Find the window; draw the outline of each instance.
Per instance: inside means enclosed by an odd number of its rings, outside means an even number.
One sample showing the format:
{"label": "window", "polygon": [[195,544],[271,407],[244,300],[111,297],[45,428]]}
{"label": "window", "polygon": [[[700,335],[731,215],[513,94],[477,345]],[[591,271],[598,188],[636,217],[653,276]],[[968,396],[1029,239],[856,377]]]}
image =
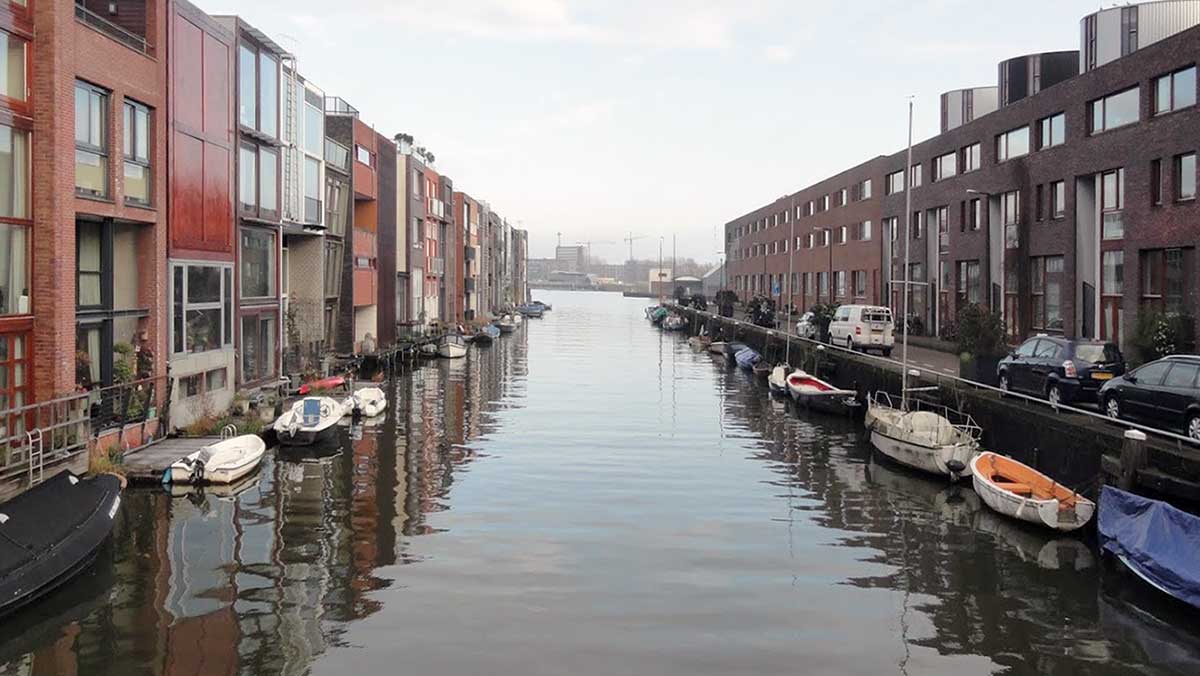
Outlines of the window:
{"label": "window", "polygon": [[263,218],[272,218],[278,215],[278,155],[277,151],[265,148],[259,148],[259,216]]}
{"label": "window", "polygon": [[1044,218],[1044,184],[1038,184],[1035,189],[1035,220],[1041,222]]}
{"label": "window", "polygon": [[102,258],[102,222],[80,221],[77,226],[77,278],[76,291],[77,307],[100,307],[104,305],[101,262]]}
{"label": "window", "polygon": [[1059,331],[1063,329],[1061,310],[1063,279],[1063,256],[1049,256],[1047,257],[1036,257],[1031,259],[1031,290],[1033,310],[1032,327],[1036,329]]}
{"label": "window", "polygon": [[257,57],[254,50],[244,44],[239,46],[238,55],[238,105],[239,111],[238,120],[241,125],[256,130],[258,126],[257,101]]}
{"label": "window", "polygon": [[1145,386],[1158,386],[1162,384],[1166,375],[1172,364],[1171,362],[1156,362],[1144,366],[1136,370],[1135,374],[1140,385]]}
{"label": "window", "polygon": [[1185,260],[1185,252],[1190,257],[1192,249],[1173,248],[1169,249],[1150,250],[1141,252],[1141,278],[1142,305],[1150,307],[1160,312],[1187,313],[1189,309],[1185,300],[1190,284],[1189,268]]}
{"label": "window", "polygon": [[1065,113],[1061,113],[1045,118],[1039,121],[1039,128],[1038,149],[1044,149],[1060,145],[1065,142]]}
{"label": "window", "polygon": [[812,276],[810,272],[803,272],[801,278],[803,295],[807,296],[812,294]]}
{"label": "window", "polygon": [[123,109],[124,198],[128,202],[148,206],[151,202],[150,140],[150,110],[145,106],[126,99]]}
{"label": "window", "polygon": [[1120,304],[1123,291],[1123,251],[1103,251],[1101,255],[1101,265],[1102,269],[1101,282],[1101,338],[1106,340],[1119,341],[1123,322],[1123,309]]}
{"label": "window", "polygon": [[255,146],[241,145],[239,149],[239,159],[238,174],[239,178],[238,197],[240,209],[244,211],[257,211],[258,204],[257,185],[257,151]]}
{"label": "window", "polygon": [[939,156],[933,160],[933,181],[936,182],[957,175],[957,154],[953,152]]}
{"label": "window", "polygon": [[[0,97],[22,102],[27,102],[28,43],[23,39],[4,31],[0,31],[0,56],[4,61],[0,71]],[[0,338],[0,343],[5,339]]]}
{"label": "window", "polygon": [[1027,155],[1030,149],[1029,136],[1029,126],[1024,126],[996,136],[996,152],[997,162],[1001,162]]}
{"label": "window", "polygon": [[819,298],[822,293],[831,293],[831,288],[829,285],[829,273],[825,271],[817,272],[816,293]]}
{"label": "window", "polygon": [[981,145],[977,143],[962,148],[962,172],[965,173],[977,170],[981,167]]}
{"label": "window", "polygon": [[824,229],[819,231],[819,234],[821,238],[821,246],[826,247],[830,246],[830,237],[831,239],[830,229]]}
{"label": "window", "polygon": [[857,270],[853,272],[853,293],[855,298],[865,298],[867,291],[867,272],[864,270]]}
{"label": "window", "polygon": [[1195,152],[1178,156],[1175,159],[1175,198],[1178,201],[1195,199],[1197,181],[1196,172],[1196,157]]}
{"label": "window", "polygon": [[827,211],[830,207],[830,196],[827,194],[821,198],[820,205],[820,211]]}
{"label": "window", "polygon": [[838,228],[837,244],[846,244],[848,240],[848,226],[843,225]]}
{"label": "window", "polygon": [[311,157],[304,157],[304,222],[311,224],[320,224],[322,215],[320,171],[320,161]]}
{"label": "window", "polygon": [[888,175],[885,182],[885,195],[891,195],[904,191],[904,171],[902,170]]}
{"label": "window", "polygon": [[238,50],[238,121],[241,126],[258,131],[271,137],[278,137],[279,66],[277,59],[267,52],[258,50],[254,45],[241,43]]}
{"label": "window", "polygon": [[981,268],[979,260],[958,261],[957,298],[957,304],[960,308],[968,304],[977,304],[982,301]]}
{"label": "window", "polygon": [[240,294],[242,298],[267,298],[275,296],[275,233],[266,229],[243,228],[241,232],[240,268],[241,272],[240,283]]}
{"label": "window", "polygon": [[108,92],[83,82],[77,81],[75,87],[75,184],[77,193],[99,197],[108,197],[107,137],[108,117]]}
{"label": "window", "polygon": [[922,165],[917,164],[910,167],[910,186],[914,188],[921,186],[923,181],[922,169]]}
{"label": "window", "polygon": [[1196,387],[1197,378],[1200,373],[1200,367],[1190,364],[1177,362],[1172,364],[1172,367],[1164,379],[1162,386],[1166,388],[1185,389],[1190,390]]}
{"label": "window", "polygon": [[321,157],[325,143],[324,117],[321,107],[322,103],[319,96],[313,100],[309,98],[315,93],[305,89],[304,117],[303,121],[304,127],[304,150],[309,156]]}
{"label": "window", "polygon": [[1020,220],[1020,191],[1005,192],[1001,197],[1001,217],[1004,228],[1005,248],[1014,249],[1020,246],[1019,228]]}
{"label": "window", "polygon": [[30,194],[30,170],[29,133],[0,124],[0,218],[29,220],[30,216],[29,198]]}
{"label": "window", "polygon": [[835,271],[836,296],[843,299],[846,295],[847,289],[846,281],[847,283],[847,275],[845,270]]}
{"label": "window", "polygon": [[[0,315],[18,315],[30,313],[30,279],[28,262],[30,254],[28,226],[5,223],[0,223]],[[0,336],[0,343],[5,340]]]}
{"label": "window", "polygon": [[938,235],[939,249],[944,254],[948,249],[949,242],[948,235],[948,207],[942,206],[929,211],[929,215],[933,218],[933,223],[931,227],[936,227]]}
{"label": "window", "polygon": [[1162,166],[1162,162],[1159,158],[1151,161],[1151,181],[1150,185],[1151,201],[1152,205],[1161,205],[1163,202],[1163,194],[1162,185],[1163,181]]}
{"label": "window", "polygon": [[1137,122],[1140,118],[1139,106],[1140,92],[1139,86],[1090,102],[1090,133],[1094,134],[1113,129]]}
{"label": "window", "polygon": [[233,302],[232,267],[201,264],[177,263],[172,265],[171,287],[172,311],[171,323],[172,329],[171,343],[173,353],[196,353],[233,346],[232,308]]}
{"label": "window", "polygon": [[912,227],[912,239],[919,240],[923,238],[924,224],[921,216],[921,212],[914,212],[912,215],[912,219],[911,223]]}
{"label": "window", "polygon": [[328,234],[342,236],[345,232],[349,209],[349,191],[347,182],[327,174],[326,181],[325,222]]}
{"label": "window", "polygon": [[355,144],[355,157],[357,161],[368,166],[373,166],[373,157],[371,152],[365,147]]}
{"label": "window", "polygon": [[1115,169],[1103,173],[1101,177],[1101,195],[1102,233],[1103,239],[1123,239],[1123,230],[1124,176],[1123,169]]}
{"label": "window", "polygon": [[241,349],[243,381],[247,383],[259,382],[273,376],[275,372],[275,353],[277,345],[274,314],[260,313],[241,316]]}
{"label": "window", "polygon": [[[349,173],[350,169],[349,162],[349,149],[327,138],[325,138],[325,146],[324,157],[327,164],[335,168],[339,169],[344,173]],[[414,194],[417,189],[416,184],[414,184]]]}
{"label": "window", "polygon": [[848,200],[847,197],[847,189],[843,188],[837,192],[837,202],[836,206],[845,206]]}
{"label": "window", "polygon": [[1050,184],[1050,210],[1051,218],[1056,219],[1062,218],[1065,214],[1065,181],[1055,181]]}
{"label": "window", "polygon": [[340,296],[341,290],[343,263],[343,244],[333,240],[326,240],[325,245],[324,276],[324,290],[326,298],[335,298]]}
{"label": "window", "polygon": [[243,144],[239,146],[238,191],[239,208],[247,216],[269,219],[278,218],[278,152],[272,149],[251,144]]}
{"label": "window", "polygon": [[1156,115],[1177,110],[1195,105],[1197,92],[1196,66],[1193,66],[1156,79],[1154,86],[1154,114]]}
{"label": "window", "polygon": [[868,220],[859,224],[858,240],[862,241],[869,241],[873,238],[872,226],[872,222]]}

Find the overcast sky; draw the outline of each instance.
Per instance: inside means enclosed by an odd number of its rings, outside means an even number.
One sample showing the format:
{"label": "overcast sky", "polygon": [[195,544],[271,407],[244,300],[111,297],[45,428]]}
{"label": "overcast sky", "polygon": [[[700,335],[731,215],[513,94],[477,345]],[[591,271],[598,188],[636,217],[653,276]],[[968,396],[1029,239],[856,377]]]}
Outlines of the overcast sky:
{"label": "overcast sky", "polygon": [[995,84],[998,61],[1023,53],[1078,48],[1079,18],[1098,7],[1096,0],[1014,0],[986,3],[975,0],[841,1],[751,0],[193,0],[211,13],[237,13],[298,56],[300,71],[330,94],[344,97],[381,133],[409,132],[437,155],[437,169],[451,176],[457,186],[529,230],[531,257],[552,257],[558,231],[565,245],[591,238],[593,254],[617,263],[628,255],[627,234],[646,237],[633,243],[635,257],[657,257],[659,236],[678,236],[679,255],[716,260],[719,226],[738,215],[873,156],[897,151],[905,145],[905,99],[915,94],[917,140],[937,133],[939,93],[948,89]]}

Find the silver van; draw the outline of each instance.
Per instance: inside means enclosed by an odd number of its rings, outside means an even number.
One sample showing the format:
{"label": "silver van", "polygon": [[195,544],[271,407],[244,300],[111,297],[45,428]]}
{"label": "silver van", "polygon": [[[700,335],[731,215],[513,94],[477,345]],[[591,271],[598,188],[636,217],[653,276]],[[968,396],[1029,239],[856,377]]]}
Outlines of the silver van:
{"label": "silver van", "polygon": [[894,346],[893,317],[890,309],[886,307],[865,305],[844,305],[837,308],[829,327],[830,340],[832,344],[854,350],[878,350],[886,357],[890,356]]}

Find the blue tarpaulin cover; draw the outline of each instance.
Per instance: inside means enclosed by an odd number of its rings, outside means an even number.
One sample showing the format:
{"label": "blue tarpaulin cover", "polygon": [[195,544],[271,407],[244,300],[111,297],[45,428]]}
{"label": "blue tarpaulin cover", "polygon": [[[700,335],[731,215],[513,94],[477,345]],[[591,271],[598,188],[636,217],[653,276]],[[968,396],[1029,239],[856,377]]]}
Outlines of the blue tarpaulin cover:
{"label": "blue tarpaulin cover", "polygon": [[1106,485],[1102,491],[1099,508],[1098,526],[1102,547],[1119,558],[1138,575],[1161,590],[1195,607],[1200,608],[1200,517],[1194,516],[1162,502],[1141,497]]}
{"label": "blue tarpaulin cover", "polygon": [[752,368],[757,362],[761,360],[761,355],[752,349],[747,347],[735,354],[735,359],[739,366],[745,369]]}

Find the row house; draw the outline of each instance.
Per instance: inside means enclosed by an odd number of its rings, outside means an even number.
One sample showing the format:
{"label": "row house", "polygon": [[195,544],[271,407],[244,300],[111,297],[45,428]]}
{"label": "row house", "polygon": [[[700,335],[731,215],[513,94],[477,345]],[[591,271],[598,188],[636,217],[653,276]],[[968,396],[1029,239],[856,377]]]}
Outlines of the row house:
{"label": "row house", "polygon": [[[996,85],[953,90],[941,96],[941,133],[906,150],[872,161],[731,221],[725,229],[730,284],[744,297],[759,293],[792,298],[801,309],[815,302],[885,302],[899,314],[906,301],[915,328],[934,335],[952,334],[956,312],[967,304],[980,304],[1002,314],[1013,342],[1037,332],[1120,341],[1127,337],[1140,310],[1168,311],[1196,318],[1198,218],[1196,156],[1200,127],[1196,71],[1200,52],[1200,1],[1166,0],[1099,10],[1080,22],[1081,50],[1022,55],[1000,63]],[[781,279],[790,262],[799,280]],[[859,249],[838,259],[851,241]],[[801,235],[789,241],[791,224]]]}
{"label": "row house", "polygon": [[454,192],[454,215],[455,231],[458,242],[457,248],[462,251],[463,263],[456,271],[459,287],[463,292],[456,297],[455,319],[460,322],[474,320],[482,317],[479,288],[480,264],[480,214],[480,203],[465,192]]}

